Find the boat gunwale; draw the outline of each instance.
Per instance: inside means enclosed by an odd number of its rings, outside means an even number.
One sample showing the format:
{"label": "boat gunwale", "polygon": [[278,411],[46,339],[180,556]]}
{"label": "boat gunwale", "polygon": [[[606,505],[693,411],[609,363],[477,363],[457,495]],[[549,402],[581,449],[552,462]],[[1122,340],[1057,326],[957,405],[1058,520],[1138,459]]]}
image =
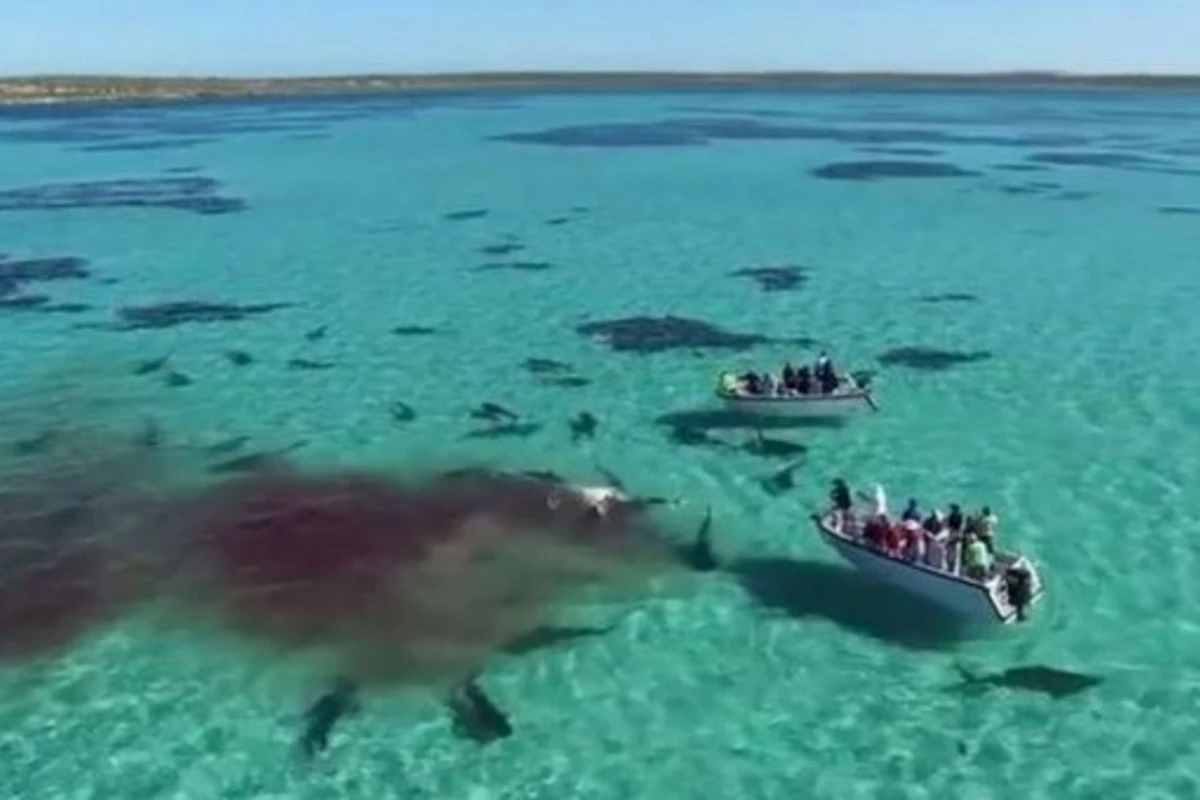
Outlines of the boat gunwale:
{"label": "boat gunwale", "polygon": [[720,400],[739,402],[764,402],[804,404],[809,403],[860,400],[868,400],[873,396],[870,390],[861,388],[847,392],[832,394],[764,395],[743,395],[726,392],[720,389],[716,389],[716,395]]}
{"label": "boat gunwale", "polygon": [[[876,550],[868,545],[854,540],[835,529],[826,522],[831,513],[819,514],[813,513],[811,517],[821,533],[842,544],[849,546],[880,560],[933,577],[969,588],[977,592],[982,592],[988,599],[988,603],[997,619],[1006,624],[1016,618],[1017,612],[1014,607],[1009,613],[1002,612],[992,590],[1002,581],[1001,575],[996,575],[987,583],[935,569],[926,565],[901,559],[894,558]],[[1013,554],[1019,559],[1025,559],[1021,554]]]}

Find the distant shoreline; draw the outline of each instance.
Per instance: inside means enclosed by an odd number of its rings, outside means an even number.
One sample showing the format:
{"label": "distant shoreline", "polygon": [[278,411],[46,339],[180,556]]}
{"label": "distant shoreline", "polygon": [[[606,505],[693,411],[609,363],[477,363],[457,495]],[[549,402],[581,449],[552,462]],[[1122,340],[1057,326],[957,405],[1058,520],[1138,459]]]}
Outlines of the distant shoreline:
{"label": "distant shoreline", "polygon": [[734,88],[790,89],[856,87],[932,89],[959,88],[1141,90],[1175,91],[1200,90],[1200,75],[1078,74],[1043,72],[975,73],[806,72],[714,73],[682,72],[510,72],[506,73],[392,74],[267,78],[187,78],[115,76],[32,76],[0,77],[0,104],[84,103],[323,95],[345,93],[377,94],[432,91],[677,89]]}

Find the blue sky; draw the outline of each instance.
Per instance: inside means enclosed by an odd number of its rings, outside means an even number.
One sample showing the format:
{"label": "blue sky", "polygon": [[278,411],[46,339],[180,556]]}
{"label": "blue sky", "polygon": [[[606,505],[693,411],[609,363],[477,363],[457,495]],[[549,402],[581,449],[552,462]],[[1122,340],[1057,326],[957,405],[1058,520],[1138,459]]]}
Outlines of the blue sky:
{"label": "blue sky", "polygon": [[543,69],[753,70],[785,69],[961,71],[1039,69],[1093,72],[1200,72],[1200,0],[423,0],[0,0],[0,74],[83,73],[278,75],[380,71],[408,72]]}

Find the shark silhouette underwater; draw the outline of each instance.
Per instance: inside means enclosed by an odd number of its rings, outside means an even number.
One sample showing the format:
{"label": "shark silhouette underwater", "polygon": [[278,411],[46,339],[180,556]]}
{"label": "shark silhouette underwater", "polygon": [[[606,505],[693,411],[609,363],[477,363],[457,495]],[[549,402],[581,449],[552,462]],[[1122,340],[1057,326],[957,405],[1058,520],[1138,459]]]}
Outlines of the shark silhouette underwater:
{"label": "shark silhouette underwater", "polygon": [[[480,685],[480,672],[474,672],[445,695],[442,701],[450,716],[454,735],[482,746],[512,736],[514,728],[509,715],[498,706]],[[307,760],[312,760],[328,748],[333,730],[345,719],[358,715],[364,708],[359,684],[342,675],[335,679],[327,691],[315,700],[303,715],[304,723],[297,746],[301,756]],[[524,656],[541,650],[559,647],[578,640],[602,636],[612,631],[615,625],[602,628],[546,625],[537,628],[512,640],[500,649],[507,656]]]}
{"label": "shark silhouette underwater", "polygon": [[1104,681],[1103,677],[1040,665],[1012,667],[997,673],[977,673],[960,664],[954,667],[962,680],[951,689],[973,695],[981,694],[992,688],[999,688],[1038,693],[1057,701],[1076,695],[1100,685]]}

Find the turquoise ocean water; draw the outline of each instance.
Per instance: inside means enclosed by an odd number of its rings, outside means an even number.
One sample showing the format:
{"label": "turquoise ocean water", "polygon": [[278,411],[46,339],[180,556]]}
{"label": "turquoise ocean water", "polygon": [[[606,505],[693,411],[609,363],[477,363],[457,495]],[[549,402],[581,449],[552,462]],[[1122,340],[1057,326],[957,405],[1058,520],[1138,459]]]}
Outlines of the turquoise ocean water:
{"label": "turquoise ocean water", "polygon": [[[304,440],[303,464],[386,466],[476,461],[553,470],[594,481],[600,463],[642,491],[687,499],[672,515],[685,531],[712,505],[717,545],[726,558],[764,559],[785,585],[768,598],[727,573],[673,579],[660,595],[624,607],[612,632],[491,664],[482,683],[514,720],[514,736],[483,748],[455,737],[441,707],[420,692],[370,696],[364,713],[340,726],[320,763],[301,769],[288,755],[312,688],[259,658],[207,641],[121,626],[56,659],[0,671],[0,798],[595,798],[1200,798],[1200,749],[1193,732],[1200,687],[1200,313],[1200,98],[1192,94],[906,91],[849,91],[427,96],[91,108],[0,109],[0,250],[11,262],[70,255],[86,259],[87,279],[16,282],[0,311],[0,375],[8,405],[35,416],[76,396],[105,396],[133,420],[152,414],[168,434],[203,446],[243,433],[265,448]],[[1005,537],[1041,563],[1050,593],[1028,625],[984,637],[954,638],[841,565],[805,522],[835,476],[887,485],[893,497],[993,505]],[[666,421],[701,427],[716,372],[725,366],[772,367],[816,352],[776,340],[740,351],[691,345],[625,352],[575,330],[588,322],[672,315],[770,339],[814,338],[846,368],[874,369],[882,411],[841,427],[772,431],[808,447],[791,492],[769,495],[759,481],[782,465],[741,450],[674,443]],[[959,663],[985,673],[1038,664],[1100,676],[1095,688],[1065,698],[1000,686],[972,697],[953,691]],[[235,320],[123,331],[101,330],[124,307],[179,301],[295,305]],[[545,424],[529,438],[469,439],[468,409],[488,399]],[[767,291],[735,270],[769,266],[805,267],[793,291]],[[529,357],[567,361],[589,385],[554,386],[521,367]],[[187,387],[131,374],[134,362],[168,354]],[[601,419],[595,441],[572,442],[565,421],[585,409]],[[718,426],[711,435],[737,446],[750,432]],[[388,414],[398,400],[418,412],[407,425]],[[334,363],[330,369],[287,369],[293,358]],[[398,325],[436,329],[429,335],[396,335]],[[254,363],[235,367],[227,350],[251,353]]]}

